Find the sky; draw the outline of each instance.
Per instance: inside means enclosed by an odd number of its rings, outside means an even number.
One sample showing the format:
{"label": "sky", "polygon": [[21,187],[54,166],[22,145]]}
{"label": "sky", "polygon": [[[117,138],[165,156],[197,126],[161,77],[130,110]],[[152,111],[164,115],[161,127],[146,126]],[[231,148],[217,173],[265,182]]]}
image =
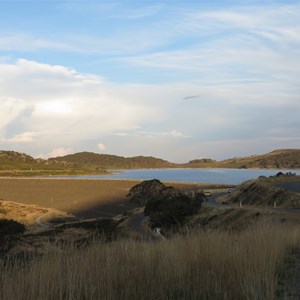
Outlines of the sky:
{"label": "sky", "polygon": [[208,1],[149,1],[95,1],[0,0],[0,149],[24,152],[35,157],[47,158],[85,151],[118,155],[129,157],[138,155],[153,156],[176,162],[186,162],[193,159],[204,158],[222,159],[264,153],[283,148],[300,148],[300,1],[227,1],[223,0]]}

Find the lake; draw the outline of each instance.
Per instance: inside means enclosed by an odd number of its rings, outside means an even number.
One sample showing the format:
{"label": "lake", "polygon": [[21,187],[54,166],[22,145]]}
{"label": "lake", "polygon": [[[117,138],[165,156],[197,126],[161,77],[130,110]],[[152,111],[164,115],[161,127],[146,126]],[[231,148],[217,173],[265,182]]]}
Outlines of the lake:
{"label": "lake", "polygon": [[150,169],[128,170],[115,171],[115,173],[111,175],[77,176],[56,176],[56,178],[87,178],[94,179],[122,179],[143,180],[158,179],[162,181],[183,182],[207,183],[222,184],[239,184],[247,180],[256,178],[260,176],[268,176],[275,175],[279,172],[282,171],[283,173],[290,172],[300,175],[300,170],[269,170],[262,169],[258,170],[246,169],[194,169],[181,168],[183,169]]}

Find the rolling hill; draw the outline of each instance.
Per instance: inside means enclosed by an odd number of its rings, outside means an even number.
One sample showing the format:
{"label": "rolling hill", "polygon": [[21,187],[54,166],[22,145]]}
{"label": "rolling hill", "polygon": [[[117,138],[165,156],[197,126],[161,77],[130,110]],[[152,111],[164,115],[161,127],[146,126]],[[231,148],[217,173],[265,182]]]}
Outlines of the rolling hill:
{"label": "rolling hill", "polygon": [[55,162],[65,162],[74,164],[78,166],[85,166],[94,167],[96,166],[109,169],[126,169],[149,168],[167,168],[176,166],[176,165],[165,160],[152,157],[140,156],[133,157],[127,158],[120,156],[104,154],[98,154],[90,152],[82,152],[60,157],[52,158],[48,161]]}
{"label": "rolling hill", "polygon": [[72,162],[36,159],[24,153],[17,152],[13,151],[5,151],[1,150],[0,153],[0,176],[33,176],[56,175],[67,175],[96,174],[105,174],[107,170],[101,169],[86,168],[85,166],[78,166]]}
{"label": "rolling hill", "polygon": [[59,157],[51,158],[47,160],[39,159],[35,159],[27,154],[11,151],[0,151],[0,176],[23,176],[46,175],[73,175],[96,174],[106,174],[107,170],[126,169],[170,168],[229,168],[270,169],[300,169],[300,149],[283,149],[281,150],[276,150],[267,154],[233,158],[220,161],[204,158],[191,160],[190,162],[182,164],[177,164],[161,159],[149,156],[124,157],[120,156],[105,154],[100,154],[89,152],[82,152]]}
{"label": "rolling hill", "polygon": [[192,160],[188,163],[180,164],[173,163],[159,158],[142,156],[130,157],[128,158],[120,156],[104,154],[98,154],[90,152],[85,152],[77,153],[61,157],[52,158],[48,161],[55,162],[62,162],[71,163],[80,166],[100,166],[107,169],[126,169],[149,168],[211,168],[209,167],[218,168],[250,168],[283,169],[300,169],[300,149],[284,149],[282,150],[278,150],[262,155],[256,155],[245,157],[233,158],[221,161],[218,161],[206,158]]}
{"label": "rolling hill", "polygon": [[186,166],[193,168],[203,168],[207,167],[224,168],[243,168],[256,169],[254,168],[263,169],[300,169],[300,149],[283,149],[281,150],[276,150],[266,154],[243,157],[233,158],[221,161],[215,161],[208,159],[203,159],[190,161]]}

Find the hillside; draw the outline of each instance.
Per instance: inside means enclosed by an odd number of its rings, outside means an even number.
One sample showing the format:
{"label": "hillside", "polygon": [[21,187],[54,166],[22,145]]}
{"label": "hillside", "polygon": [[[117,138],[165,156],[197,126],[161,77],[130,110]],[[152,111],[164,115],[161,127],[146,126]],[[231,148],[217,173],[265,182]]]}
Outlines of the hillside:
{"label": "hillside", "polygon": [[183,164],[177,164],[161,159],[149,156],[124,157],[120,156],[105,154],[100,154],[89,152],[82,152],[54,158],[46,160],[40,159],[35,159],[27,154],[11,151],[0,151],[0,176],[28,176],[61,175],[108,174],[107,170],[120,169],[179,168],[239,168],[284,169],[300,169],[300,149],[286,149],[284,150],[276,150],[267,154],[244,157],[233,158],[221,161],[217,161],[207,158],[195,159]]}
{"label": "hillside", "polygon": [[0,176],[33,176],[56,175],[70,175],[93,174],[95,173],[100,174],[104,174],[107,172],[105,170],[99,169],[96,170],[91,168],[87,168],[83,166],[79,167],[71,162],[37,159],[35,159],[27,154],[13,151],[0,151]]}
{"label": "hillside", "polygon": [[78,166],[101,167],[112,169],[126,169],[149,168],[167,168],[176,165],[164,160],[152,157],[139,156],[127,158],[120,156],[104,154],[98,154],[90,152],[81,152],[61,157],[52,158],[48,161],[55,162],[65,162],[74,164]]}
{"label": "hillside", "polygon": [[300,149],[287,149],[285,150],[278,150],[262,155],[255,155],[247,157],[233,158],[221,161],[218,161],[206,158],[190,160],[190,162],[183,164],[177,164],[161,159],[153,157],[137,156],[128,158],[120,156],[104,154],[98,154],[90,152],[85,152],[77,153],[61,157],[48,159],[52,162],[65,162],[75,164],[79,166],[100,167],[108,169],[126,169],[149,168],[211,168],[209,167],[218,168],[254,168],[277,169],[295,169],[300,168]]}
{"label": "hillside", "polygon": [[273,207],[275,202],[277,207],[296,208],[300,208],[300,194],[291,190],[278,186],[276,179],[272,180],[268,178],[258,178],[258,179],[247,181],[238,186],[233,192],[223,197],[223,202],[231,205],[236,204],[242,203],[244,205],[271,207]]}
{"label": "hillside", "polygon": [[242,157],[229,159],[221,161],[215,161],[208,159],[203,159],[190,161],[187,166],[195,168],[196,167],[205,167],[228,168],[250,168],[273,169],[295,169],[300,168],[300,149],[283,149],[281,150],[276,150],[266,154],[260,155],[255,155],[247,157]]}

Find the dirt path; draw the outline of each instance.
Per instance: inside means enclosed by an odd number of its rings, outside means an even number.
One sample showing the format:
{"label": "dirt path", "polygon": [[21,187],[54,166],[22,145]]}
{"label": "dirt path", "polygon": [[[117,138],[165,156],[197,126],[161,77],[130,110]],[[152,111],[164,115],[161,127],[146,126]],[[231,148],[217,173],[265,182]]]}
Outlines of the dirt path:
{"label": "dirt path", "polygon": [[48,215],[50,213],[48,212],[46,213],[41,215],[35,219],[35,224],[39,226],[40,227],[44,228],[48,228],[49,226],[49,224],[44,222],[43,223],[41,219]]}
{"label": "dirt path", "polygon": [[146,218],[143,212],[141,212],[134,216],[128,226],[133,231],[139,234],[142,238],[143,239],[150,241],[153,241],[158,239],[163,240],[167,239],[166,238],[166,237],[161,234],[160,229],[156,228],[152,232],[152,234],[144,228],[143,223],[143,222],[145,219]]}

